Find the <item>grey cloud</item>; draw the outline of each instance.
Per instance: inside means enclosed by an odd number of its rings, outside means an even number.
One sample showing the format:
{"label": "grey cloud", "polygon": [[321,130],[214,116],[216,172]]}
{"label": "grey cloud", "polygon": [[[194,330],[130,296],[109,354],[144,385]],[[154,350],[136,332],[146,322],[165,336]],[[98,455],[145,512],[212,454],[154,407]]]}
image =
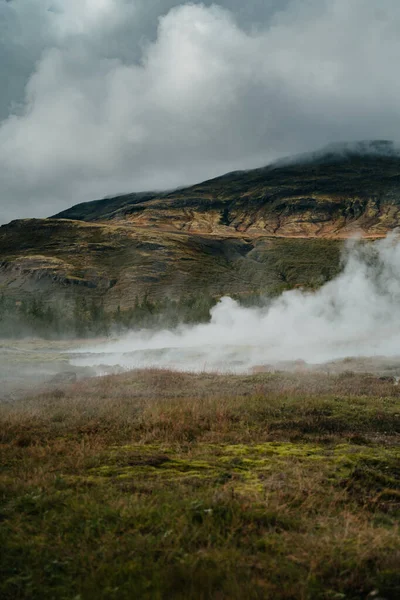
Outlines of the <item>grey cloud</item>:
{"label": "grey cloud", "polygon": [[[58,15],[62,21],[62,4],[68,0],[0,0],[0,121],[8,116],[10,112],[16,112],[24,98],[24,88],[42,53],[47,47],[58,47],[64,43],[53,27]],[[115,3],[116,10],[124,9],[132,16],[135,12],[135,19],[129,18],[120,23],[117,36],[114,31],[108,32],[101,28],[89,31],[69,32],[68,40],[70,44],[83,41],[90,45],[97,55],[117,58],[128,64],[140,60],[143,44],[147,41],[155,41],[157,36],[158,19],[183,2],[176,0],[120,0]],[[253,0],[247,3],[240,0],[220,0],[217,4],[232,11],[244,28],[259,27],[267,23],[276,12],[283,10],[291,0]],[[192,0],[191,4],[213,5],[211,1]]]}
{"label": "grey cloud", "polygon": [[400,7],[396,0],[382,0],[378,9],[374,0],[300,0],[263,2],[231,0],[186,4],[171,0],[146,1],[100,0],[15,0],[11,3],[0,2],[1,81],[10,81],[0,99],[0,171],[1,222],[17,217],[48,215],[77,202],[126,191],[171,187],[187,184],[237,168],[258,166],[286,154],[309,150],[332,141],[371,138],[399,138],[399,83],[394,74],[400,54]]}

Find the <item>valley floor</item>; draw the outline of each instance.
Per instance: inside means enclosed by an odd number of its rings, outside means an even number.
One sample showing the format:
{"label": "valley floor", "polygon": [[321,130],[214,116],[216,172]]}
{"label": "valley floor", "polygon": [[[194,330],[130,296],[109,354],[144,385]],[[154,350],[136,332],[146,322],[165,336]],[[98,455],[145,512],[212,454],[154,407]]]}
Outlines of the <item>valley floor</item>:
{"label": "valley floor", "polygon": [[250,376],[172,373],[168,371],[146,370],[63,384],[23,399],[0,403],[0,596],[4,599],[84,599],[249,599],[294,600],[397,599],[400,595],[400,445],[400,387],[389,377],[347,372],[329,375],[322,373],[261,373]]}

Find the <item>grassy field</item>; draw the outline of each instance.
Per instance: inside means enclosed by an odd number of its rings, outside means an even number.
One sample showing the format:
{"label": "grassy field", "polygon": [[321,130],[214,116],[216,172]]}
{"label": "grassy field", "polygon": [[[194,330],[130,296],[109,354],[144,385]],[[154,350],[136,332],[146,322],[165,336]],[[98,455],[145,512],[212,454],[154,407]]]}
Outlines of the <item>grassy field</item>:
{"label": "grassy field", "polygon": [[400,446],[400,389],[391,379],[348,372],[340,375],[276,373],[245,376],[194,375],[152,370],[83,381],[0,406],[1,477],[0,482],[0,598],[5,599],[61,599],[65,600],[118,599],[286,599],[396,599],[400,597]]}

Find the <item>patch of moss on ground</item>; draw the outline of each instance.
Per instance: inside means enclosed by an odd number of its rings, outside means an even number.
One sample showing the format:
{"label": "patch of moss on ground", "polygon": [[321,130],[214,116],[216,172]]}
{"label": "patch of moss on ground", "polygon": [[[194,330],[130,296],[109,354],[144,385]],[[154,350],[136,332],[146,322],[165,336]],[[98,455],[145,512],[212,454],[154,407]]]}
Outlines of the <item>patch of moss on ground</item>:
{"label": "patch of moss on ground", "polygon": [[[389,488],[395,490],[391,497],[393,506],[398,500],[397,494],[400,490],[398,463],[400,459],[400,448],[381,448],[348,444],[328,445],[270,442],[261,444],[248,444],[222,445],[199,443],[187,453],[178,452],[171,449],[166,452],[163,446],[158,447],[153,444],[150,448],[134,445],[112,450],[108,455],[103,457],[103,464],[90,468],[87,474],[78,476],[85,482],[87,476],[90,481],[102,483],[106,479],[116,482],[123,480],[137,482],[158,480],[158,484],[198,480],[203,483],[228,484],[237,491],[245,489],[261,492],[268,487],[268,480],[277,474],[297,470],[306,470],[310,473],[316,472],[331,484],[357,489],[360,493],[363,478],[359,474],[363,472],[365,481],[369,481],[375,492],[389,500]],[[367,465],[379,465],[374,471],[368,470]],[[353,481],[358,481],[356,487]]]}

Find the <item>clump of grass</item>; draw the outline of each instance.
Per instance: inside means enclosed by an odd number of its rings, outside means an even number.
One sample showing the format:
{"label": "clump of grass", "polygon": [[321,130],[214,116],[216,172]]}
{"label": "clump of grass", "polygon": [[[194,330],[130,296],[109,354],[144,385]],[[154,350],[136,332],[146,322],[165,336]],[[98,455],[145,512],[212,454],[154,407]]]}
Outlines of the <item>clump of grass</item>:
{"label": "clump of grass", "polygon": [[261,374],[249,376],[190,375],[151,370],[81,382],[0,407],[0,545],[0,596],[6,599],[80,598],[85,599],[163,598],[194,599],[222,598],[325,599],[365,598],[374,591],[388,600],[399,597],[400,537],[398,523],[400,512],[399,390],[388,381],[364,375],[329,376],[318,374]]}

